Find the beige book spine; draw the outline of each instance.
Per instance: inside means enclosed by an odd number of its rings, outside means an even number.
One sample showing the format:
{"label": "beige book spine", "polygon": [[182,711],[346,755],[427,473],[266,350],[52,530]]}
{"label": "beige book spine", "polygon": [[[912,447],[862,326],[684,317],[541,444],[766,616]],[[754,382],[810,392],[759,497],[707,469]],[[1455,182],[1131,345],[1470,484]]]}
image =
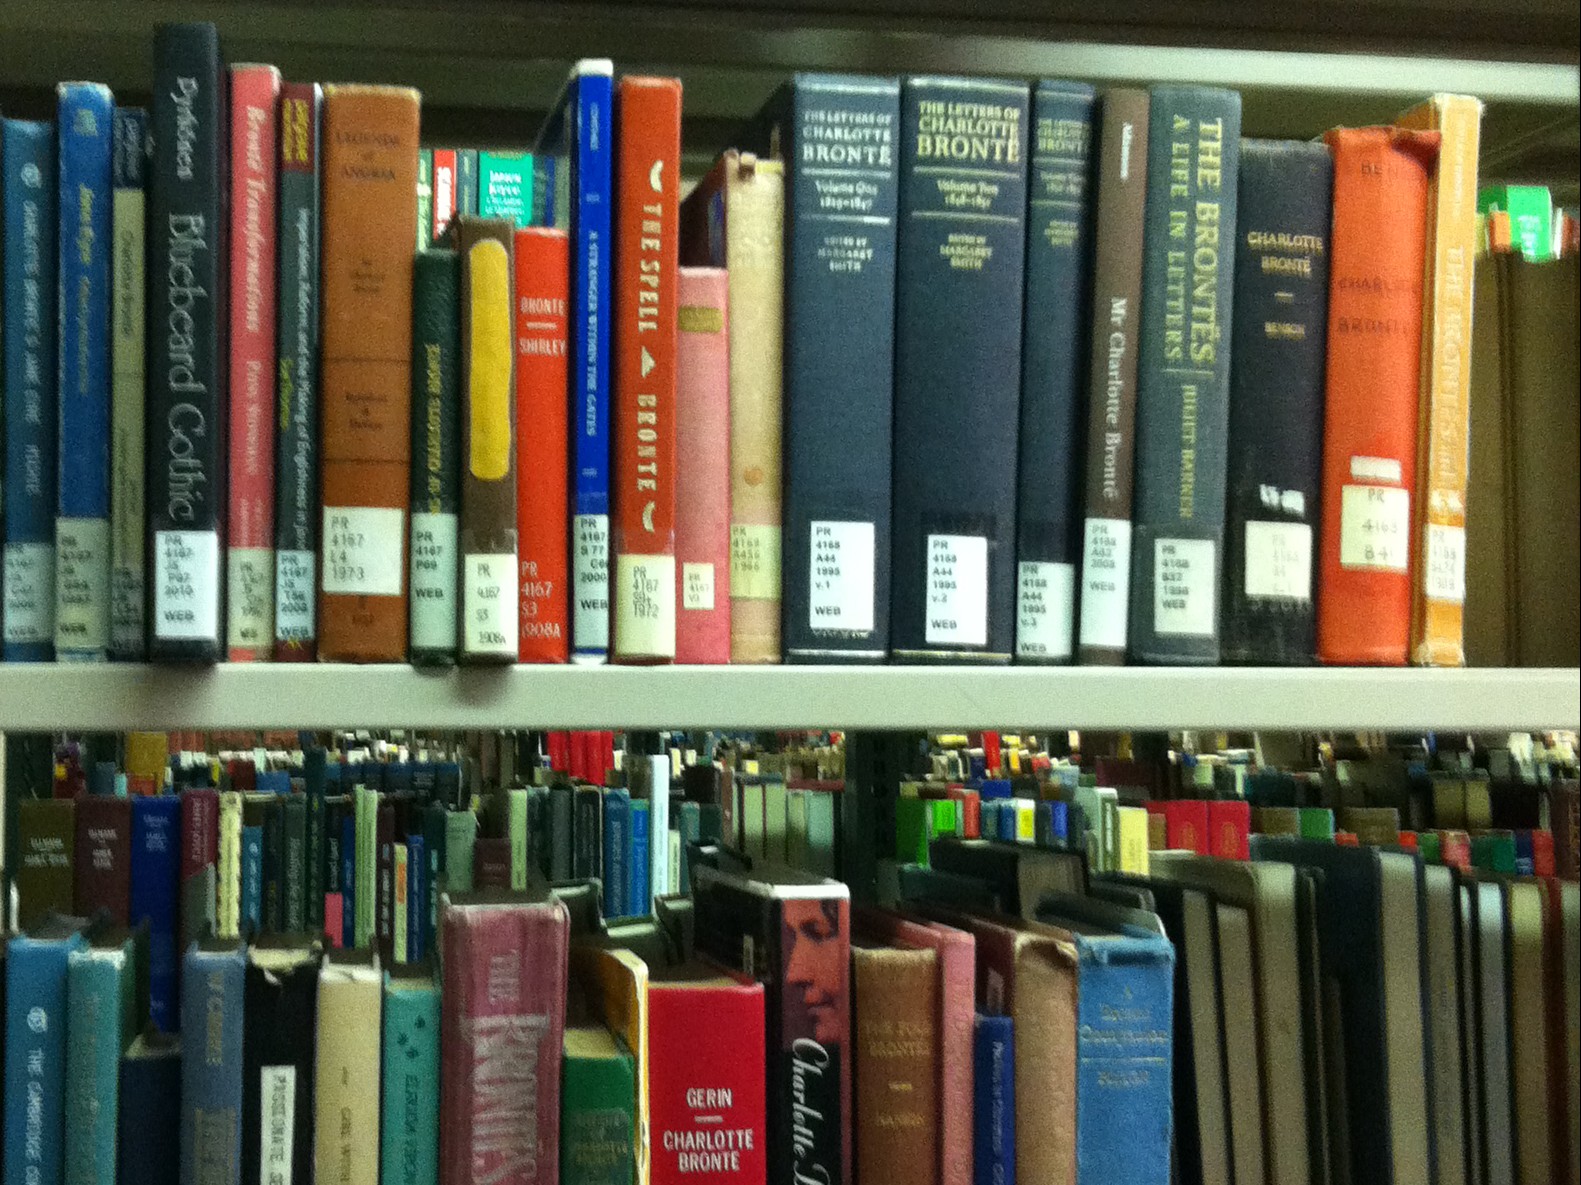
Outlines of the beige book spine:
{"label": "beige book spine", "polygon": [[331,957],[324,965],[319,978],[315,1081],[315,1179],[342,1185],[378,1185],[380,1134],[380,1114],[382,983],[376,962],[348,964]]}

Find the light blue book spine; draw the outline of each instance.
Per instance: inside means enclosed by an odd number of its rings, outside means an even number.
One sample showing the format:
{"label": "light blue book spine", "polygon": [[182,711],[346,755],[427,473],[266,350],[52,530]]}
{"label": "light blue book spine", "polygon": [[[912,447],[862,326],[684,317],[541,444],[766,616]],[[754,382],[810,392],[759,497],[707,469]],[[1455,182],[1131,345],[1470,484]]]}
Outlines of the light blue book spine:
{"label": "light blue book spine", "polygon": [[604,792],[603,843],[603,908],[606,919],[627,915],[631,898],[630,881],[631,846],[630,841],[632,806],[628,792],[623,789],[609,789]]}
{"label": "light blue book spine", "polygon": [[4,499],[4,657],[7,662],[48,661],[53,658],[57,435],[56,284],[56,143],[53,123],[4,120],[0,159],[3,170],[3,318],[5,473]]}
{"label": "light blue book spine", "polygon": [[258,933],[262,926],[263,868],[263,826],[243,826],[241,836],[241,856],[240,915],[242,934],[249,936]]}
{"label": "light blue book spine", "polygon": [[649,868],[650,846],[650,815],[649,802],[635,801],[631,804],[630,827],[630,853],[628,861],[628,899],[626,915],[644,917],[650,913]]}
{"label": "light blue book spine", "polygon": [[68,960],[71,952],[83,946],[80,934],[64,939],[38,939],[21,934],[10,941],[6,966],[5,1123],[4,1181],[38,1185],[62,1185],[64,1167],[64,1118]]}
{"label": "light blue book spine", "polygon": [[57,128],[59,140],[58,199],[58,388],[59,392],[58,517],[56,522],[55,645],[57,659],[65,661],[102,661],[107,658],[110,614],[110,354],[113,121],[115,108],[110,90],[101,84],[70,82],[58,86]]}
{"label": "light blue book spine", "polygon": [[386,975],[383,1040],[383,1102],[380,1185],[430,1185],[438,1179],[438,1092],[433,1088],[439,1077],[439,1046],[440,994],[430,981],[426,989],[408,978],[395,987]]}
{"label": "light blue book spine", "polygon": [[68,1025],[66,1055],[65,1185],[116,1185],[117,1175],[120,1062],[124,1041],[125,976],[129,974],[128,947],[113,949],[83,948],[69,955],[67,978]]}
{"label": "light blue book spine", "polygon": [[184,1185],[240,1185],[243,1073],[244,956],[240,947],[230,950],[205,950],[193,944],[184,958],[182,985],[182,1026],[183,1030],[180,1182]]}

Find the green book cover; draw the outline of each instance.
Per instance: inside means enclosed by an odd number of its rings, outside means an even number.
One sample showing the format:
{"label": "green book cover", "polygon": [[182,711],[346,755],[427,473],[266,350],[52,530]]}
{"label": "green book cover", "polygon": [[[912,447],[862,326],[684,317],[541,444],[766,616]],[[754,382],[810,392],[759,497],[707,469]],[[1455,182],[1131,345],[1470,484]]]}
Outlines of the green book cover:
{"label": "green book cover", "polygon": [[511,888],[517,892],[526,889],[528,876],[528,790],[524,787],[508,789],[507,794],[507,834],[510,845],[510,866]]}
{"label": "green book cover", "polygon": [[355,878],[354,885],[354,931],[356,948],[367,947],[374,939],[378,895],[377,872],[377,817],[379,793],[369,787],[361,785],[356,787],[354,803]]}
{"label": "green book cover", "polygon": [[634,1143],[636,1082],[634,1057],[608,1030],[600,1026],[567,1026],[563,1044],[560,1185],[631,1185],[635,1169]]}
{"label": "green book cover", "polygon": [[433,149],[422,149],[419,154],[417,190],[416,196],[417,220],[416,251],[427,250],[431,245],[433,214]]}
{"label": "green book cover", "polygon": [[931,833],[932,838],[953,836],[958,834],[957,805],[954,800],[932,800]]}
{"label": "green book cover", "polygon": [[1442,847],[1440,838],[1436,833],[1428,831],[1418,832],[1418,851],[1424,863],[1433,864],[1442,864]]}
{"label": "green book cover", "polygon": [[383,1111],[380,1185],[428,1185],[438,1179],[438,1108],[440,997],[431,968],[420,963],[385,975],[382,1056]]}
{"label": "green book cover", "polygon": [[444,871],[447,890],[452,893],[469,892],[474,888],[473,857],[477,831],[477,817],[468,809],[449,811],[446,817]]}
{"label": "green book cover", "polygon": [[1510,832],[1502,831],[1472,836],[1471,841],[1471,863],[1473,867],[1499,873],[1514,875],[1516,870],[1516,853],[1514,836]]}
{"label": "green book cover", "polygon": [[896,818],[896,859],[902,863],[915,863],[927,868],[930,864],[928,846],[933,830],[933,811],[934,801],[912,797],[901,797],[895,800]]}
{"label": "green book cover", "polygon": [[534,201],[534,157],[525,153],[500,153],[483,151],[478,154],[479,187],[478,192],[480,217],[510,220],[517,229],[531,226]]}
{"label": "green book cover", "polygon": [[1302,838],[1333,841],[1335,832],[1334,815],[1330,809],[1318,807],[1301,807],[1299,811],[1299,833]]}

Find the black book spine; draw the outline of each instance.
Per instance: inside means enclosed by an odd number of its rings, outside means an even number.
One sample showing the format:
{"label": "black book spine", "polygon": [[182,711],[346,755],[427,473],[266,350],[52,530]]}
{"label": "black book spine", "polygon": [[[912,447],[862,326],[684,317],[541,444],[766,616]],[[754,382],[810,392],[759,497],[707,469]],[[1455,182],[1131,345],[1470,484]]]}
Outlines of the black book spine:
{"label": "black book spine", "polygon": [[[243,1043],[242,1181],[308,1181],[312,1180],[315,1039],[318,959],[309,958],[286,969],[266,968],[250,958],[244,982]],[[282,1173],[278,1160],[290,1148],[289,1174]]]}
{"label": "black book spine", "polygon": [[549,796],[548,787],[534,786],[528,791],[528,867],[547,879],[551,876],[552,861],[551,852]]}
{"label": "black book spine", "polygon": [[[601,876],[602,852],[602,792],[595,788],[578,789],[576,796],[575,847],[573,858],[573,874],[576,880]],[[669,858],[666,850],[664,858]]]}
{"label": "black book spine", "polygon": [[287,932],[299,932],[307,926],[306,902],[307,886],[307,804],[304,796],[294,794],[285,798],[282,808],[284,839],[284,859],[282,875],[282,925]]}
{"label": "black book spine", "polygon": [[152,592],[149,656],[155,661],[217,662],[222,654],[221,507],[224,503],[225,393],[225,213],[226,157],[225,76],[215,26],[206,23],[160,25],[154,36],[154,83],[151,118],[154,153],[150,175],[147,250],[148,296],[147,500]]}
{"label": "black book spine", "polygon": [[410,652],[413,662],[422,665],[449,665],[455,662],[459,627],[459,519],[461,496],[460,446],[461,442],[459,327],[460,260],[454,249],[434,248],[417,253],[414,262],[413,418],[411,485],[411,574]]}
{"label": "black book spine", "polygon": [[912,77],[902,86],[899,223],[897,252],[892,617],[894,657],[911,661],[1009,662],[1013,646],[1017,432],[1019,419],[1029,96],[1026,84]]}
{"label": "black book spine", "polygon": [[1213,88],[1162,86],[1151,91],[1137,410],[1129,640],[1130,659],[1141,663],[1213,665],[1220,660],[1218,591],[1224,524],[1228,426],[1230,341],[1241,103],[1238,93]]}
{"label": "black book spine", "polygon": [[1072,660],[1076,573],[1081,547],[1083,452],[1082,415],[1086,366],[1084,331],[1089,300],[1092,239],[1090,185],[1094,90],[1088,85],[1065,82],[1041,82],[1033,94],[1027,235],[1018,475],[1016,657],[1019,662],[1064,663]]}
{"label": "black book spine", "polygon": [[549,833],[549,874],[552,881],[560,882],[572,879],[573,869],[574,791],[570,785],[562,783],[550,786],[548,796]]}
{"label": "black book spine", "polygon": [[1333,161],[1325,143],[1245,140],[1241,142],[1231,370],[1222,634],[1223,658],[1228,662],[1280,665],[1312,663],[1315,657],[1314,555],[1321,469]]}

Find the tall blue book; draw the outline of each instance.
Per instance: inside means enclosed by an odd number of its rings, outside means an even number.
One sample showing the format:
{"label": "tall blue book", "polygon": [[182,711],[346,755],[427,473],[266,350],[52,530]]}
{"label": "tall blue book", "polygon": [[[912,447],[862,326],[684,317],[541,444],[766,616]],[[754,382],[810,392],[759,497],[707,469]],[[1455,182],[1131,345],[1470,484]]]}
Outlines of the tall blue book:
{"label": "tall blue book", "polygon": [[978,1013],[975,1018],[973,1057],[974,1087],[973,1125],[974,1185],[1016,1185],[1015,1141],[1015,1069],[1013,1021],[1011,1017]]}
{"label": "tall blue book", "polygon": [[53,123],[0,120],[0,197],[3,201],[3,321],[5,470],[4,507],[4,661],[48,661],[54,657],[56,467],[57,463],[56,256],[56,143]]}
{"label": "tall blue book", "polygon": [[1241,102],[1236,92],[1203,87],[1159,86],[1151,89],[1136,427],[1129,644],[1131,660],[1151,664],[1216,664],[1220,658],[1218,598],[1226,496],[1231,317],[1236,235]]}
{"label": "tall blue book", "polygon": [[571,240],[571,323],[579,328],[569,342],[568,393],[571,408],[572,516],[571,529],[573,662],[595,663],[607,662],[609,645],[610,505],[610,363],[613,182],[612,63],[605,58],[577,61],[540,134],[532,152],[558,158],[554,174],[564,193],[553,202],[558,224],[568,226]]}
{"label": "tall blue book", "polygon": [[179,1038],[150,1028],[135,1038],[121,1060],[118,1185],[170,1185],[170,1166],[178,1164],[181,1099],[181,1052]]}
{"label": "tall blue book", "polygon": [[431,1185],[438,1177],[439,1097],[434,1087],[439,1075],[440,994],[430,965],[413,965],[389,971],[385,976],[382,1051],[383,1103],[381,1146],[381,1185]]}
{"label": "tall blue book", "polygon": [[652,849],[650,804],[645,800],[631,802],[629,853],[627,873],[628,899],[625,914],[629,916],[647,917],[651,911],[650,876],[650,860]]}
{"label": "tall blue book", "polygon": [[1082,488],[1085,461],[1083,412],[1086,374],[1086,335],[1094,219],[1091,192],[1094,91],[1089,85],[1045,80],[1035,86],[1033,95],[1025,274],[1017,509],[1016,661],[1032,663],[1067,663],[1073,655],[1076,573],[1081,554]]}
{"label": "tall blue book", "polygon": [[68,955],[65,1132],[65,1179],[68,1185],[78,1182],[114,1182],[117,1178],[121,1057],[134,1025],[136,969],[132,936],[122,928],[77,949]]}
{"label": "tall blue book", "polygon": [[84,944],[79,920],[55,917],[9,941],[6,960],[4,1114],[5,1120],[4,1181],[59,1185],[64,1181],[64,1130],[69,957]]}
{"label": "tall blue book", "polygon": [[1029,87],[1019,83],[926,77],[904,80],[901,97],[900,185],[896,303],[892,589],[892,651],[900,661],[1009,662],[1013,647],[1015,592],[1016,441],[1019,417],[1029,109]]}
{"label": "tall blue book", "polygon": [[245,960],[241,946],[220,941],[189,946],[184,958],[181,991],[182,1030],[185,1035],[182,1058],[180,1181],[217,1185],[241,1185]]}
{"label": "tall blue book", "polygon": [[604,808],[602,832],[603,855],[602,866],[603,902],[604,916],[609,919],[626,915],[631,898],[630,881],[632,806],[629,792],[622,787],[604,790]]}
{"label": "tall blue book", "polygon": [[763,108],[755,148],[782,157],[786,167],[783,486],[783,647],[791,662],[883,661],[889,651],[896,242],[900,87],[894,78],[798,73]]}
{"label": "tall blue book", "polygon": [[57,91],[58,177],[58,437],[55,647],[58,661],[104,661],[108,655],[110,604],[110,264],[113,192],[114,102],[109,88],[97,83],[62,82]]}
{"label": "tall blue book", "polygon": [[179,1028],[179,1005],[177,1000],[178,956],[177,944],[180,846],[180,799],[173,795],[134,798],[132,808],[129,924],[135,927],[145,923],[149,926],[148,947],[149,1012],[151,1021],[161,1032],[174,1033]]}

